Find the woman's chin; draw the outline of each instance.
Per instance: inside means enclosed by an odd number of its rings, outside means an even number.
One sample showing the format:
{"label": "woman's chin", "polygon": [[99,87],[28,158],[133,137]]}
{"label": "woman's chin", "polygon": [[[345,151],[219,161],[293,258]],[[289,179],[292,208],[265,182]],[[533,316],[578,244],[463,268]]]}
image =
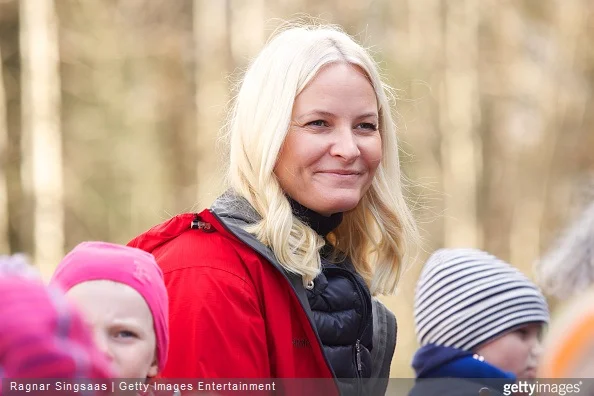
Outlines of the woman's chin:
{"label": "woman's chin", "polygon": [[345,199],[335,200],[328,200],[326,199],[323,205],[317,205],[317,208],[311,207],[309,208],[323,215],[329,216],[333,214],[345,212],[349,211],[355,208],[358,204],[360,200],[349,200]]}

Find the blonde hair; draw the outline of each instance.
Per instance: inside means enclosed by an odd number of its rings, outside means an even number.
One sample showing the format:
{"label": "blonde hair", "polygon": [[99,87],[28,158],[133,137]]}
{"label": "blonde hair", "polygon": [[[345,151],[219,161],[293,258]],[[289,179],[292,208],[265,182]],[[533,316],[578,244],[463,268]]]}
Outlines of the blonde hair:
{"label": "blonde hair", "polygon": [[346,63],[358,66],[365,71],[376,93],[379,113],[379,128],[382,139],[383,158],[370,187],[356,208],[344,214],[343,222],[328,238],[335,247],[350,257],[358,273],[365,279],[373,294],[392,294],[395,290],[408,253],[407,240],[419,240],[416,224],[404,198],[395,126],[392,117],[389,98],[390,88],[382,82],[377,66],[366,50],[335,26],[289,25],[273,36],[251,64],[244,76],[230,112],[226,131],[230,147],[227,180],[230,187],[252,205],[262,219],[246,229],[271,249],[285,270],[301,275],[305,284],[314,279],[321,271],[319,250],[324,244],[323,239],[293,215],[290,205],[274,173],[275,163],[290,126],[294,100],[323,67],[332,63]]}
{"label": "blonde hair", "polygon": [[563,299],[567,298],[594,285],[594,202],[591,202],[572,223],[568,225],[559,239],[541,260],[536,262],[536,268],[537,280],[547,294]]}

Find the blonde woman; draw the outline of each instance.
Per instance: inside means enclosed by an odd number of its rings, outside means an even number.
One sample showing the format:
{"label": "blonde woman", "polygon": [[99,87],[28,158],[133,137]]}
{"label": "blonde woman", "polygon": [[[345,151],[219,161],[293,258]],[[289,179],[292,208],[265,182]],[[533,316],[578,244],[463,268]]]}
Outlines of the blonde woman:
{"label": "blonde woman", "polygon": [[248,68],[237,93],[228,124],[229,149],[228,178],[229,190],[202,213],[179,215],[134,239],[130,244],[153,253],[164,272],[170,299],[170,356],[163,375],[169,377],[246,378],[250,377],[311,378],[334,378],[344,394],[382,394],[387,383],[376,378],[388,378],[396,337],[395,317],[371,296],[394,293],[408,252],[407,241],[416,236],[416,226],[403,196],[396,134],[386,88],[369,53],[338,28],[318,26],[292,26],[274,35]]}

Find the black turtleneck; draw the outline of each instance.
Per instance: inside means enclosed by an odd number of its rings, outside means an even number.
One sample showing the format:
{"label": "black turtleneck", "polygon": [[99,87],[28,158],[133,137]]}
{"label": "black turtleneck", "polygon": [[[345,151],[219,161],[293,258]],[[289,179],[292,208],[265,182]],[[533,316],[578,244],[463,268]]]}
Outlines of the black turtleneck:
{"label": "black turtleneck", "polygon": [[343,217],[343,213],[341,212],[328,216],[322,215],[302,205],[293,199],[288,197],[293,212],[300,220],[308,225],[319,235],[325,238],[328,234],[338,227],[342,221]]}

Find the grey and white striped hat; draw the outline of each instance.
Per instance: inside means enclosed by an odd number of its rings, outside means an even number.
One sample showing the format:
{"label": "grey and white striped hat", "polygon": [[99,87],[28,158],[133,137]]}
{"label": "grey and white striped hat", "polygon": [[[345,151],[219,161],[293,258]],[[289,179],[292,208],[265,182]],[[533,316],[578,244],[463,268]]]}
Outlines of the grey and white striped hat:
{"label": "grey and white striped hat", "polygon": [[421,345],[432,344],[457,348],[470,351],[487,341],[491,340],[516,327],[533,322],[549,323],[549,311],[545,298],[535,284],[518,270],[507,263],[488,253],[475,249],[439,249],[429,258],[422,271],[416,287],[414,313],[417,339]]}

